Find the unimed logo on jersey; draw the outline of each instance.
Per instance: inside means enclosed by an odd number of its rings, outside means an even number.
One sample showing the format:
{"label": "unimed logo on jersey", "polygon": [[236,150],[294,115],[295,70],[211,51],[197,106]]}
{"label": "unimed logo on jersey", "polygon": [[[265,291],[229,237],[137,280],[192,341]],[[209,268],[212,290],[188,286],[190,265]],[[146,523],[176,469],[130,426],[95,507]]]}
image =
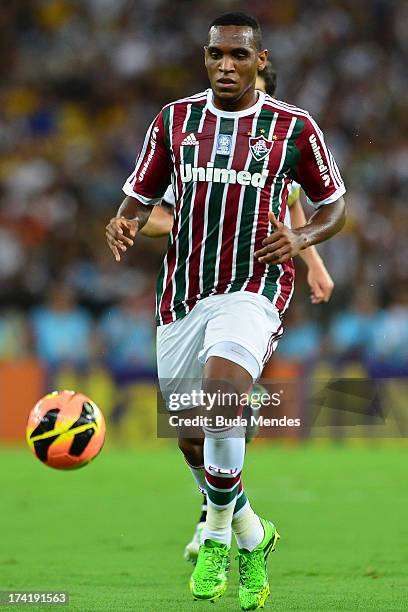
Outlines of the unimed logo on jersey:
{"label": "unimed logo on jersey", "polygon": [[150,145],[151,149],[149,154],[147,158],[142,167],[142,169],[140,173],[138,179],[140,183],[142,181],[147,170],[154,155],[155,150],[157,142],[156,140],[157,136],[157,131],[158,133],[159,129],[157,126],[153,129],[150,141]]}
{"label": "unimed logo on jersey", "polygon": [[206,167],[195,167],[190,164],[180,164],[180,175],[182,183],[186,183],[191,181],[196,182],[209,182],[218,183],[239,184],[245,186],[264,187],[270,171],[265,169],[260,173],[253,173],[244,170],[238,171],[233,169],[215,168],[213,162],[208,162]]}
{"label": "unimed logo on jersey", "polygon": [[325,186],[328,187],[330,183],[330,175],[326,172],[328,172],[328,167],[324,163],[321,153],[321,149],[317,142],[316,134],[312,134],[309,139],[319,170],[320,174]]}

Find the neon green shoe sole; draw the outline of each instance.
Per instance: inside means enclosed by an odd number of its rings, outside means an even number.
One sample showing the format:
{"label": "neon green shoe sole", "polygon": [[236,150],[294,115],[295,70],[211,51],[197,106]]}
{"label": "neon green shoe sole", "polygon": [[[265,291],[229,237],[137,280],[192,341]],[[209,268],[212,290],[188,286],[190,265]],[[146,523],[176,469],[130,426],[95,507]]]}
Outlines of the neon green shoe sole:
{"label": "neon green shoe sole", "polygon": [[217,593],[211,596],[207,593],[204,595],[200,593],[195,593],[193,589],[192,583],[190,578],[190,589],[192,594],[195,601],[209,601],[213,603],[218,599],[222,597],[222,595],[226,592],[227,588],[227,583],[220,588],[218,588]]}
{"label": "neon green shoe sole", "polygon": [[238,555],[239,561],[240,584],[239,589],[239,599],[242,610],[248,611],[263,608],[266,600],[270,594],[270,590],[267,572],[267,559],[269,554],[274,551],[277,543],[280,537],[273,523],[264,519],[260,518],[261,523],[264,529],[264,537],[261,543],[252,551],[240,550]]}
{"label": "neon green shoe sole", "polygon": [[196,565],[190,580],[190,590],[195,600],[205,600],[213,602],[224,594],[227,588],[230,546],[208,539],[200,546]]}

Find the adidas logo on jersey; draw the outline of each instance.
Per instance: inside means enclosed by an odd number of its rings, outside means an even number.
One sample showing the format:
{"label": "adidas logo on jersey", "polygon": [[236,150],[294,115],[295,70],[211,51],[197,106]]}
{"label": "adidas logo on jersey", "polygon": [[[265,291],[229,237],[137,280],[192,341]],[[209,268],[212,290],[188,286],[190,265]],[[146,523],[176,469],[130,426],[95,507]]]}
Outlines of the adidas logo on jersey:
{"label": "adidas logo on jersey", "polygon": [[194,146],[199,145],[199,141],[196,138],[194,133],[190,133],[181,143],[181,146]]}

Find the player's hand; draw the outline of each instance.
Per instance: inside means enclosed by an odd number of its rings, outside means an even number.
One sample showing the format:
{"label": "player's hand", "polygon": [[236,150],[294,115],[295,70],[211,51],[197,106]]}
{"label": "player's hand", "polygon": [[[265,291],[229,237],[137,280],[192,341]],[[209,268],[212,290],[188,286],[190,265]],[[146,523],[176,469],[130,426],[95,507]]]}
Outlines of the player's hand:
{"label": "player's hand", "polygon": [[329,301],[333,291],[334,283],[324,264],[320,259],[311,265],[310,265],[308,270],[307,279],[310,289],[310,296],[312,304],[317,304]]}
{"label": "player's hand", "polygon": [[134,239],[138,231],[138,223],[136,219],[131,220],[123,217],[115,217],[110,220],[106,227],[106,237],[108,245],[118,263],[121,259],[121,254],[134,244]]}
{"label": "player's hand", "polygon": [[273,212],[268,212],[269,219],[274,228],[273,233],[262,241],[263,248],[255,252],[255,256],[260,263],[273,264],[282,264],[298,254],[300,252],[302,244],[299,235],[281,222],[277,220]]}

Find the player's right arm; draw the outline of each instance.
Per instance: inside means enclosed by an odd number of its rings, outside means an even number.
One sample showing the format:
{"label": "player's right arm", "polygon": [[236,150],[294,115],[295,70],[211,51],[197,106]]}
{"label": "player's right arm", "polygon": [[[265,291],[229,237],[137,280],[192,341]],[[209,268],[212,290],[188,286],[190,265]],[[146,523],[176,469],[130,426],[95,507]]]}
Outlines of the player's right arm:
{"label": "player's right arm", "polygon": [[116,261],[120,262],[120,253],[126,252],[127,248],[133,246],[136,235],[144,226],[147,223],[152,211],[153,206],[147,206],[133,197],[127,196],[120,206],[116,217],[112,218],[106,226],[106,237],[108,245],[112,252]]}
{"label": "player's right arm", "polygon": [[137,233],[145,226],[151,214],[153,207],[161,202],[166,189],[170,182],[172,165],[169,149],[169,139],[167,135],[163,118],[163,111],[161,111],[150,126],[147,132],[142,149],[136,161],[135,168],[123,187],[126,197],[120,206],[116,216],[110,220],[106,227],[106,235],[107,241],[116,261],[120,261],[122,253],[132,246]]}

